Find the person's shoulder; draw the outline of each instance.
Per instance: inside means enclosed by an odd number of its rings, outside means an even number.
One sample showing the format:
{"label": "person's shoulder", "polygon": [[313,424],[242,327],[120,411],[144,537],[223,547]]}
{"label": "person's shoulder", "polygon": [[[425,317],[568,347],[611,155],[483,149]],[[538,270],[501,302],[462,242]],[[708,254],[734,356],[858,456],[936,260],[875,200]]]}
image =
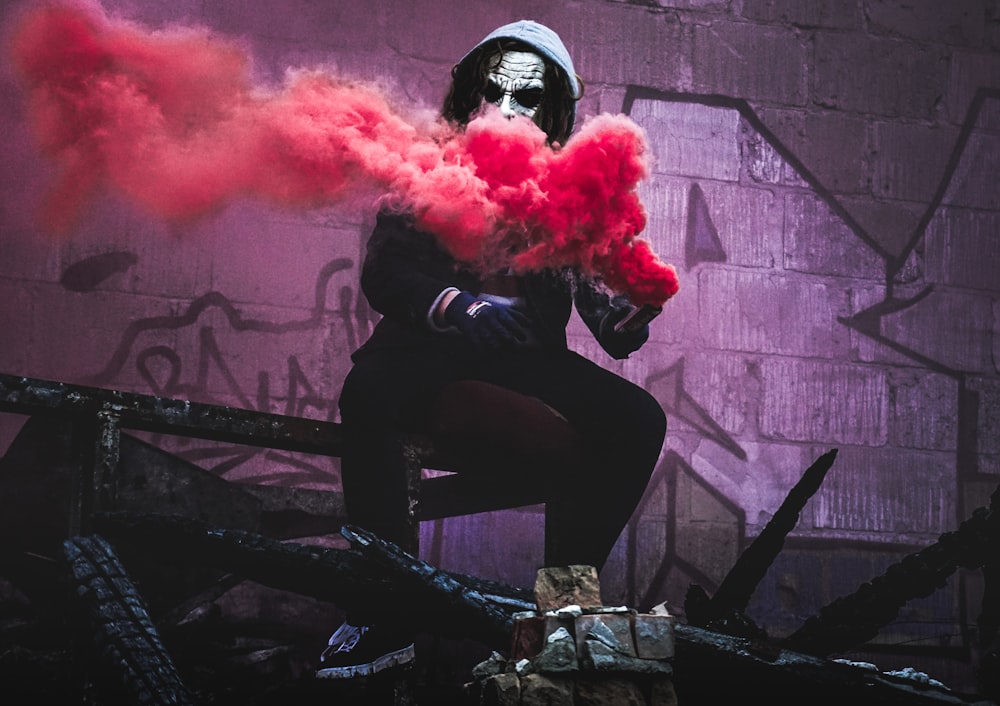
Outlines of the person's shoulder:
{"label": "person's shoulder", "polygon": [[386,226],[408,228],[415,228],[415,217],[413,213],[409,211],[385,207],[381,207],[376,216],[376,221],[379,226]]}
{"label": "person's shoulder", "polygon": [[377,213],[375,226],[369,241],[369,247],[383,248],[388,247],[404,248],[411,255],[421,252],[444,251],[435,236],[418,225],[416,217],[413,213],[396,209],[383,208]]}

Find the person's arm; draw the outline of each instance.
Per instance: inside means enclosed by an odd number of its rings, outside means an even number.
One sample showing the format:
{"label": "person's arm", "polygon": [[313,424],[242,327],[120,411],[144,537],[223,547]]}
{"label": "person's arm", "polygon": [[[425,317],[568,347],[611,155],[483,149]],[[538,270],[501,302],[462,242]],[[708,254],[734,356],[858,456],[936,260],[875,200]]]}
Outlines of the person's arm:
{"label": "person's arm", "polygon": [[443,291],[432,307],[431,314],[431,326],[444,331],[452,326],[446,321],[445,314],[448,307],[452,302],[462,291],[454,287],[450,287]]}
{"label": "person's arm", "polygon": [[462,286],[467,286],[468,275],[463,276],[457,270],[453,259],[445,252],[431,235],[417,230],[408,216],[383,213],[378,214],[377,223],[369,240],[361,277],[361,288],[372,308],[384,316],[406,322],[418,328],[444,329],[443,311]]}
{"label": "person's arm", "polygon": [[407,323],[415,328],[441,332],[456,331],[480,350],[517,345],[527,339],[526,328],[528,323],[524,315],[508,306],[479,298],[469,290],[478,288],[478,278],[468,271],[458,267],[454,259],[443,250],[432,236],[416,229],[409,217],[380,213],[369,243],[361,278],[362,289],[372,307],[384,316]]}
{"label": "person's arm", "polygon": [[624,359],[637,350],[649,339],[649,322],[631,329],[627,328],[616,329],[616,325],[628,316],[635,309],[624,295],[612,296],[593,281],[581,277],[575,282],[574,299],[577,310],[585,324],[605,351],[614,359]]}

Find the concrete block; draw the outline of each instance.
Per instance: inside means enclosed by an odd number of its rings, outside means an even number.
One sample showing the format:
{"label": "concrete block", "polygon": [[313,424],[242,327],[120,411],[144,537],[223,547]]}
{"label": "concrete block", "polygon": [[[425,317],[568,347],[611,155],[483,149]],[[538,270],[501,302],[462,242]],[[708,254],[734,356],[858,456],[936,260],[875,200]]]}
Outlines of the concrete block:
{"label": "concrete block", "polygon": [[[895,366],[908,366],[912,358],[880,342],[881,336],[881,329],[879,317],[865,313],[885,301],[887,291],[885,285],[872,284],[855,287],[850,294],[850,302],[851,318],[860,314],[871,318],[861,320],[859,329],[851,328],[850,333],[851,349],[856,352],[858,361],[864,363],[877,363]],[[919,278],[919,270],[922,266],[922,258],[911,257],[908,261],[912,272],[916,272]]]}
{"label": "concrete block", "polygon": [[723,580],[739,556],[739,529],[734,517],[730,522],[696,523],[678,527],[675,543],[675,555],[696,563],[700,572],[707,577],[706,581],[718,583]]}
{"label": "concrete block", "polygon": [[577,119],[581,125],[590,117],[603,113],[617,114],[623,113],[627,87],[619,85],[596,84],[587,86],[584,97],[577,104]]}
{"label": "concrete block", "polygon": [[516,619],[514,622],[511,649],[511,659],[516,662],[522,659],[532,659],[541,651],[544,645],[544,629],[546,618],[539,615]]}
{"label": "concrete block", "polygon": [[885,264],[883,258],[853,231],[840,216],[834,213],[828,203],[811,194],[789,193],[785,198],[784,249],[783,268],[794,271],[821,275],[831,275],[878,281],[885,278]]}
{"label": "concrete block", "polygon": [[581,655],[584,651],[586,642],[592,640],[599,640],[615,651],[623,655],[632,657],[636,656],[636,649],[632,633],[630,614],[622,614],[584,614],[576,618],[575,632],[577,652]]}
{"label": "concrete block", "polygon": [[727,11],[729,6],[726,0],[655,0],[657,5],[666,8],[671,8],[701,10],[716,10]]}
{"label": "concrete block", "polygon": [[607,706],[611,704],[618,706],[647,706],[647,702],[639,685],[632,681],[624,679],[603,679],[599,680],[581,680],[576,683],[574,706]]}
{"label": "concrete block", "polygon": [[791,151],[802,163],[807,171],[817,179],[823,188],[840,195],[845,194],[868,195],[870,191],[870,180],[866,165],[870,162],[869,123],[864,117],[834,113],[818,116],[803,110],[761,110],[761,117],[783,146]]}
{"label": "concrete block", "polygon": [[[760,531],[787,496],[789,489],[799,481],[804,470],[819,456],[830,449],[826,447],[816,449],[804,447],[797,443],[767,443],[745,442],[740,445],[746,455],[745,462],[735,467],[731,460],[732,455],[711,441],[705,439],[692,454],[691,465],[698,478],[709,485],[720,495],[738,506],[746,515],[746,534],[753,535]],[[717,523],[732,518],[732,505],[721,503],[714,506],[715,512],[711,516]],[[801,520],[796,526],[797,530],[808,528]],[[698,505],[712,507],[707,500]]]}
{"label": "concrete block", "polygon": [[[400,3],[396,2],[386,15],[387,25],[377,28],[378,34],[384,36],[384,41],[399,55],[416,59],[447,62],[449,67],[457,62],[492,30],[519,18],[512,15],[501,5],[483,5],[474,12],[458,12],[453,4]],[[381,37],[366,34],[368,43],[381,41]],[[563,29],[557,24],[552,24],[552,28],[562,35]],[[446,71],[442,78],[444,87],[450,78]],[[433,31],[433,41],[428,40]]]}
{"label": "concrete block", "polygon": [[539,674],[528,674],[521,677],[521,706],[573,706],[574,681],[571,679]]}
{"label": "concrete block", "polygon": [[306,0],[295,0],[284,6],[263,6],[248,0],[232,0],[224,3],[214,3],[210,6],[202,6],[203,21],[229,35],[242,37],[253,36],[259,45],[285,38],[300,44],[323,47],[332,53],[361,49],[385,41],[386,10],[381,5],[363,6],[349,4],[329,6],[315,4]]}
{"label": "concrete block", "polygon": [[508,510],[447,518],[421,524],[421,558],[450,571],[473,574],[483,578],[502,581],[518,586],[531,587],[536,579],[538,567],[543,560],[544,515],[538,507],[530,510]]}
{"label": "concrete block", "polygon": [[484,706],[519,706],[521,702],[521,686],[519,676],[513,673],[505,673],[490,677],[483,682],[480,703]]}
{"label": "concrete block", "polygon": [[931,453],[896,449],[862,449],[841,448],[835,464],[820,488],[803,510],[803,522],[828,533],[850,532],[860,539],[890,535],[898,541],[903,536],[911,537],[911,543],[921,543],[935,539],[941,533],[953,529],[956,515],[956,485],[952,476],[956,474],[954,452]]}
{"label": "concrete block", "polygon": [[682,384],[686,381],[699,381],[697,390],[686,391],[694,400],[665,398],[670,401],[668,406],[681,412],[685,418],[697,419],[698,413],[694,410],[699,410],[730,435],[740,435],[748,430],[748,425],[756,414],[757,387],[752,376],[756,367],[751,356],[738,354],[707,352],[685,359]]}
{"label": "concrete block", "polygon": [[843,29],[858,29],[862,27],[863,19],[858,5],[852,0],[743,0],[741,14],[748,19],[759,21],[813,27]]}
{"label": "concrete block", "polygon": [[1000,210],[1000,189],[996,188],[995,166],[1000,158],[1000,140],[996,136],[996,131],[1000,124],[1000,104],[996,101],[986,101],[983,105],[988,106],[978,118],[977,128],[970,134],[960,159],[952,174],[943,200],[943,204],[993,211]]}
{"label": "concrete block", "polygon": [[[639,547],[630,579],[635,585],[642,586],[660,585],[661,579],[662,566],[674,556],[670,548],[668,529],[672,521],[662,516],[650,517],[644,514],[635,525],[634,546]],[[624,584],[626,577],[620,574],[609,576],[606,571],[604,582],[606,596],[629,596],[628,589]]]}
{"label": "concrete block", "polygon": [[[925,208],[921,204],[893,201],[889,202],[873,201],[865,195],[838,197],[838,200],[861,228],[855,235],[858,251],[884,267],[881,261],[886,255],[877,255],[862,244],[862,232],[871,237],[888,256],[898,256],[911,246],[911,241],[921,219],[925,213]],[[895,274],[898,281],[912,281],[916,277],[904,262],[903,269]],[[861,263],[861,273],[867,272],[867,267]],[[911,255],[920,255],[919,251],[910,251]],[[850,262],[850,255],[845,254]]]}
{"label": "concrete block", "polygon": [[575,68],[588,84],[633,84],[673,90],[689,88],[691,71],[685,27],[675,15],[629,5],[602,3],[582,5],[567,13],[565,6],[554,4],[546,10],[535,3],[530,11],[540,21],[548,24],[558,31],[574,59]]}
{"label": "concrete block", "polygon": [[[210,287],[235,301],[279,306],[309,308],[315,305],[319,285],[327,309],[336,310],[341,306],[338,296],[340,286],[356,287],[360,273],[360,251],[369,234],[356,225],[337,227],[314,224],[288,215],[281,219],[252,209],[218,224],[218,230],[213,240],[203,246],[213,252]],[[232,252],[241,252],[238,259],[231,257]],[[247,232],[254,234],[248,243]]]}
{"label": "concrete block", "polygon": [[[1000,436],[997,432],[1000,427],[1000,380],[983,377],[974,377],[969,379],[968,386],[969,390],[976,395],[977,425],[973,435],[975,439],[976,451],[981,454],[988,454],[993,455],[1000,454]],[[1000,307],[997,308],[1000,315]],[[983,473],[986,469],[980,469]]]}
{"label": "concrete block", "polygon": [[638,193],[647,211],[647,225],[642,234],[660,258],[677,266],[681,275],[681,268],[688,271],[692,265],[684,261],[689,193],[692,185],[688,179],[670,177],[654,171],[648,178],[639,184]]}
{"label": "concrete block", "polygon": [[[781,185],[800,187],[808,187],[807,183],[796,167],[789,163],[778,150],[779,146],[788,147],[785,138],[789,132],[779,129],[782,123],[791,122],[801,114],[797,111],[776,111],[758,110],[757,113],[780,140],[771,135],[765,136],[755,128],[744,117],[742,166],[752,183]],[[797,134],[794,128],[790,133]]]}
{"label": "concrete block", "polygon": [[986,25],[983,21],[983,9],[981,0],[961,0],[944,4],[933,0],[920,0],[904,4],[888,3],[876,3],[865,9],[868,30],[874,34],[880,34],[894,38],[902,37],[920,42],[943,42],[950,45],[981,47],[984,39]]}
{"label": "concrete block", "polygon": [[546,637],[541,651],[532,659],[531,666],[532,671],[543,673],[564,672],[576,672],[579,668],[579,664],[575,642],[572,634],[564,627],[560,627]]}
{"label": "concrete block", "polygon": [[646,614],[640,613],[634,617],[634,637],[637,657],[644,659],[672,659],[675,654],[675,644],[674,627],[676,620],[673,616]]}
{"label": "concrete block", "polygon": [[746,23],[709,23],[694,25],[693,33],[692,86],[694,91],[732,96],[754,101],[762,101],[805,106],[808,96],[810,54],[807,44],[801,36],[784,28]]}
{"label": "concrete block", "polygon": [[[834,109],[892,117],[933,118],[946,83],[947,51],[938,45],[908,43],[887,39],[873,39],[865,35],[822,31],[816,33],[811,85],[815,87],[814,101]],[[913,155],[913,159],[921,159],[919,153]]]}
{"label": "concrete block", "polygon": [[662,678],[653,682],[650,692],[649,706],[677,706],[679,702],[672,678]]}
{"label": "concrete block", "polygon": [[550,615],[536,615],[515,620],[512,640],[511,659],[516,662],[522,659],[534,659],[545,647],[547,639],[561,627],[572,635],[575,629],[574,624],[574,618]]}
{"label": "concrete block", "polygon": [[910,306],[885,315],[881,320],[881,334],[913,355],[932,360],[949,369],[982,374],[994,374],[996,370],[992,326],[984,326],[983,322],[993,321],[994,298],[985,293],[937,288],[927,296],[914,301]]}
{"label": "concrete block", "polygon": [[[170,310],[169,303],[155,299],[108,292],[57,292],[50,290],[39,293],[32,314],[32,329],[28,338],[31,342],[31,370],[33,377],[78,383],[106,369],[113,373],[121,370],[112,360],[117,348],[131,342],[124,335],[125,326],[134,318],[154,312],[168,314]],[[174,331],[161,330],[140,333],[145,346],[156,345],[174,346],[175,337]],[[129,372],[119,383],[125,388],[144,385],[133,364]],[[132,352],[136,347],[128,347],[125,351]],[[69,339],[73,345],[67,349]]]}
{"label": "concrete block", "polygon": [[892,383],[889,443],[906,448],[936,450],[957,450],[958,443],[959,383],[952,377],[926,371],[911,374],[897,373]]}
{"label": "concrete block", "polygon": [[885,371],[868,367],[781,358],[765,358],[761,367],[763,398],[759,413],[760,432],[762,436],[777,440],[795,440],[817,444],[855,444],[867,446],[883,446],[887,438],[889,390]]}
{"label": "concrete block", "polygon": [[29,363],[30,339],[33,293],[36,288],[14,280],[0,279],[0,328],[6,342],[0,349],[0,371],[10,374],[25,373],[30,369]]}
{"label": "concrete block", "polygon": [[[970,49],[954,48],[951,54],[945,104],[946,116],[950,123],[961,124],[966,118],[976,92],[984,86],[993,86],[1000,85],[1000,52],[996,51],[1000,46],[994,44],[994,51],[990,52]],[[997,110],[990,111],[987,106],[987,119],[984,126],[994,130],[997,125]],[[996,28],[1000,23],[995,20],[991,23]],[[996,39],[1000,39],[1000,33],[994,30]]]}
{"label": "concrete block", "polygon": [[959,134],[957,127],[948,127],[879,122],[873,128],[872,148],[880,156],[875,160],[872,178],[872,190],[876,198],[912,201],[924,203],[930,201],[946,172],[947,163]]}
{"label": "concrete block", "polygon": [[634,102],[629,116],[647,131],[652,152],[654,172],[660,174],[682,174],[686,176],[725,181],[736,181],[739,175],[739,113],[735,109],[684,102],[645,99]]}
{"label": "concrete block", "polygon": [[[785,206],[780,189],[757,189],[713,182],[699,183],[708,215],[717,232],[719,242],[724,252],[724,262],[731,265],[772,269],[781,265],[782,253],[782,232],[785,220]],[[692,205],[689,201],[685,237],[694,238],[691,209]]]}
{"label": "concrete block", "polygon": [[602,606],[598,573],[594,567],[583,565],[571,565],[563,567],[543,567],[538,570],[534,589],[537,608],[541,611],[556,610],[572,605],[588,608]]}
{"label": "concrete block", "polygon": [[825,358],[830,359],[844,357],[848,350],[849,335],[847,329],[837,323],[836,318],[848,313],[848,294],[836,282],[725,269],[721,267],[701,270],[697,282],[700,314],[711,321],[700,330],[701,343],[707,347],[725,350]]}

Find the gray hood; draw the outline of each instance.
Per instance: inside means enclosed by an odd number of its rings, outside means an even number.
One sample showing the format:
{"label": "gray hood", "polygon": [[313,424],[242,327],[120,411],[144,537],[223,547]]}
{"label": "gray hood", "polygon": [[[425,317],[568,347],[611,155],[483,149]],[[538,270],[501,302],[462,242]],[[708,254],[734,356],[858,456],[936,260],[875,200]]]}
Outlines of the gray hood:
{"label": "gray hood", "polygon": [[522,20],[499,27],[491,32],[463,57],[461,63],[490,41],[498,39],[513,39],[521,41],[534,47],[539,53],[559,66],[566,75],[572,88],[574,96],[580,97],[580,86],[572,60],[565,46],[559,36],[552,30],[546,26],[531,20]]}
{"label": "gray hood", "polygon": [[[532,20],[520,20],[500,27],[492,31],[462,58],[459,64],[463,64],[488,43],[498,39],[512,39],[521,41],[535,48],[539,54],[551,61],[565,73],[575,99],[582,97],[582,89],[569,53],[557,33],[546,26]],[[576,106],[574,101],[571,111],[569,124],[571,130],[576,117]]]}

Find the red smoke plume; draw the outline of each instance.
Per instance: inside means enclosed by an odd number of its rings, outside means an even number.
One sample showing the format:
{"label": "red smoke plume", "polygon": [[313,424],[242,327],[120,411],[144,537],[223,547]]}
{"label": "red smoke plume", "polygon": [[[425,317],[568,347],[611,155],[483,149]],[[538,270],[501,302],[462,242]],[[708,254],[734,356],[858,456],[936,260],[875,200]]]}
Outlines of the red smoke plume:
{"label": "red smoke plume", "polygon": [[568,265],[603,279],[612,290],[628,295],[632,303],[661,305],[679,289],[673,268],[659,261],[640,234],[646,223],[645,211],[634,189],[647,172],[642,130],[624,116],[601,116],[586,123],[564,148],[552,151],[538,127],[523,119],[508,121],[494,113],[476,119],[463,131],[453,131],[440,122],[424,128],[404,119],[374,88],[346,82],[320,71],[293,72],[280,92],[265,92],[251,85],[245,52],[199,29],[156,34],[65,4],[30,9],[13,34],[12,55],[28,87],[30,118],[43,150],[61,166],[61,175],[47,202],[46,217],[51,228],[67,230],[93,189],[108,183],[159,215],[173,220],[202,216],[241,194],[262,197],[287,206],[331,205],[358,185],[386,191],[391,202],[414,212],[421,227],[433,233],[455,257],[470,264],[495,267],[502,261],[520,271]]}

